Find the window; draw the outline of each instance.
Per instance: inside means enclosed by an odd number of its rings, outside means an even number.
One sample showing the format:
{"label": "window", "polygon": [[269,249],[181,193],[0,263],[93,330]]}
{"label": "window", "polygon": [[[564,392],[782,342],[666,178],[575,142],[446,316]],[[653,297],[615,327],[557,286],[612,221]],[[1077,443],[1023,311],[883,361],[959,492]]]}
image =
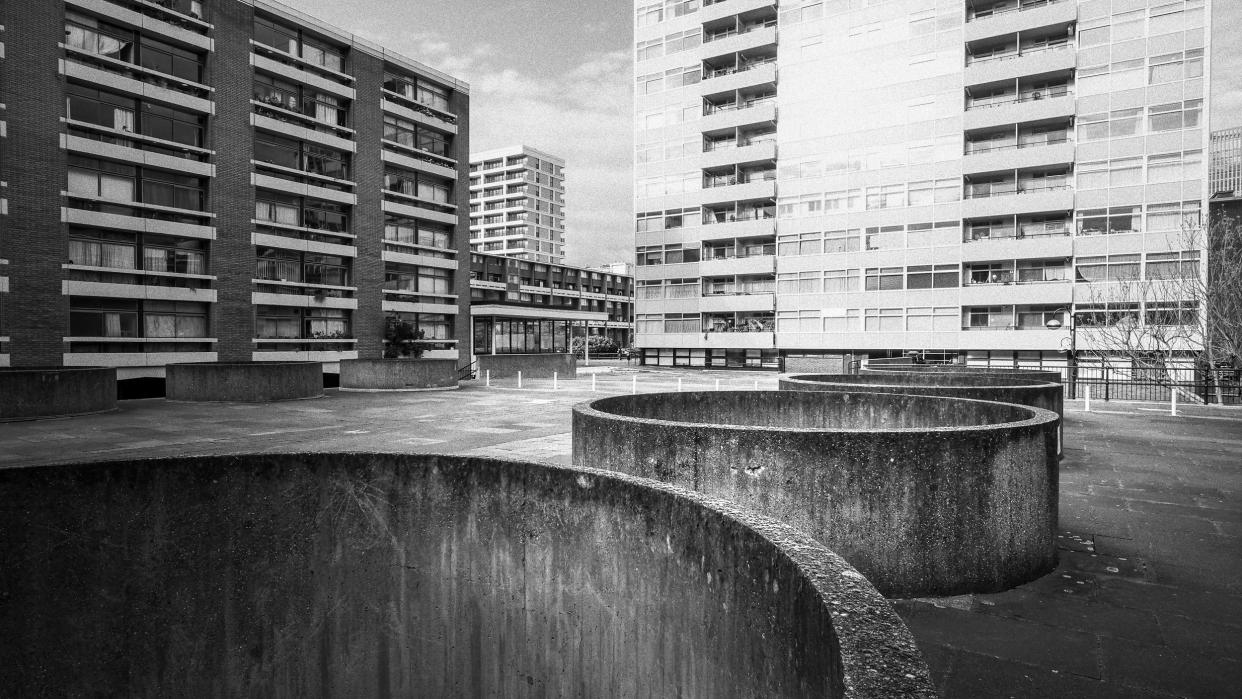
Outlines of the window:
{"label": "window", "polygon": [[130,338],[139,337],[139,309],[140,303],[135,300],[71,297],[70,302],[69,327],[69,335],[73,337],[89,337]]}
{"label": "window", "polygon": [[1163,253],[1147,253],[1146,258],[1146,279],[1151,280],[1182,279],[1197,279],[1199,275],[1199,263],[1200,255],[1198,251],[1188,250],[1187,251]]}
{"label": "window", "polygon": [[824,253],[852,252],[860,250],[860,233],[859,229],[847,229],[849,230],[828,231],[824,233]]}
{"label": "window", "polygon": [[1198,314],[1198,304],[1194,301],[1182,301],[1180,302],[1150,302],[1146,305],[1145,316],[1145,321],[1148,325],[1167,326],[1190,326],[1197,325],[1199,321]]}
{"label": "window", "polygon": [[1124,206],[1105,209],[1084,209],[1076,212],[1078,235],[1095,235],[1140,232],[1141,208],[1137,206]]}
{"label": "window", "polygon": [[442,204],[448,203],[451,193],[451,185],[449,181],[434,177],[425,174],[399,170],[393,170],[385,172],[385,190]]}
{"label": "window", "polygon": [[1130,281],[1139,279],[1140,273],[1140,255],[1136,254],[1084,257],[1076,259],[1076,281],[1083,282],[1114,281]]}
{"label": "window", "polygon": [[69,264],[120,269],[137,269],[136,259],[137,245],[133,234],[98,231],[73,231],[69,243]]}
{"label": "window", "polygon": [[1018,283],[1031,283],[1069,280],[1066,265],[1060,260],[1027,260],[1018,262]]}
{"label": "window", "polygon": [[77,156],[70,156],[69,160],[67,189],[71,195],[76,195],[128,202],[136,201],[137,167]]}
{"label": "window", "polygon": [[1012,307],[1000,306],[991,306],[987,307],[971,307],[964,310],[966,324],[964,329],[975,330],[988,330],[1009,329],[1013,327],[1013,316]]}
{"label": "window", "polygon": [[859,270],[855,269],[845,269],[843,270],[828,270],[824,272],[824,291],[828,293],[855,292],[859,291]]}
{"label": "window", "polygon": [[823,331],[831,333],[856,332],[861,331],[860,314],[859,309],[823,309]]}
{"label": "window", "polygon": [[74,84],[68,84],[66,88],[67,98],[67,115],[70,119],[124,131],[138,132],[136,121],[137,103],[135,99],[114,94]]}
{"label": "window", "polygon": [[994,262],[992,263],[971,263],[966,268],[969,284],[1008,284],[1013,282],[1013,269],[1008,263]]}
{"label": "window", "polygon": [[868,268],[865,273],[865,290],[869,291],[880,290],[899,290],[903,288],[903,271],[901,267],[891,267],[887,268]]}
{"label": "window", "polygon": [[1149,107],[1149,129],[1154,132],[1199,127],[1202,108],[1202,100],[1191,100],[1181,103],[1173,103]]}
{"label": "window", "polygon": [[145,301],[143,308],[143,320],[144,336],[151,338],[199,338],[208,337],[208,304],[203,303],[160,301]]}
{"label": "window", "polygon": [[1169,231],[1180,230],[1184,227],[1192,227],[1200,225],[1200,203],[1196,201],[1189,201],[1180,203],[1151,204],[1147,205],[1147,231]]}
{"label": "window", "polygon": [[1027,330],[1038,330],[1047,328],[1047,323],[1053,320],[1064,323],[1063,316],[1063,311],[1060,307],[1044,306],[1034,306],[1016,309],[1017,328]]}
{"label": "window", "polygon": [[887,308],[885,309],[865,309],[864,316],[864,331],[869,332],[901,332],[904,325],[904,317],[902,308]]}
{"label": "window", "polygon": [[959,271],[957,265],[953,264],[944,265],[933,265],[910,266],[907,271],[907,277],[906,288],[911,289],[942,288],[958,288]]}
{"label": "window", "polygon": [[139,64],[143,67],[180,78],[184,80],[197,83],[202,81],[202,64],[197,54],[148,37],[144,36],[140,40],[140,59]]}

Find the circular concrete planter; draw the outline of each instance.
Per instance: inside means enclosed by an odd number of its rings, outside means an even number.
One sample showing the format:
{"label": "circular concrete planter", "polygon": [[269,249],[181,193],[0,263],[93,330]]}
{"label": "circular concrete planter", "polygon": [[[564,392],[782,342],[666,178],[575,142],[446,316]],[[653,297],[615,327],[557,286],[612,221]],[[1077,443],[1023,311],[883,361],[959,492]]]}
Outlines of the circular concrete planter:
{"label": "circular concrete planter", "polygon": [[103,367],[39,367],[35,368],[0,368],[0,421],[59,417],[94,413],[115,410],[117,406],[117,381],[115,368]]}
{"label": "circular concrete planter", "polygon": [[994,367],[982,367],[953,364],[926,364],[896,363],[876,364],[874,359],[861,369],[862,374],[885,373],[955,374],[970,375],[1001,375],[1019,379],[1058,383],[1062,382],[1061,372],[1051,371]]}
{"label": "circular concrete planter", "polygon": [[1038,408],[973,400],[897,394],[776,391],[647,394],[607,398],[575,406],[573,417],[573,463],[654,478],[728,499],[794,526],[842,555],[886,595],[896,597],[994,592],[1032,580],[1054,568],[1058,486],[1055,413]]}
{"label": "circular concrete planter", "polygon": [[459,457],[400,454],[275,454],[118,462],[0,470],[0,492],[26,506],[0,509],[0,559],[5,560],[0,682],[14,696],[100,695],[149,697],[233,695],[246,696],[687,696],[934,697],[934,689],[914,640],[886,600],[840,557],[785,525],[668,484],[595,470]]}
{"label": "circular concrete planter", "polygon": [[412,391],[457,389],[459,385],[455,359],[418,359],[414,360],[392,359],[354,359],[340,361],[340,389],[345,390],[378,391]]}
{"label": "circular concrete planter", "polygon": [[216,362],[170,364],[166,366],[166,397],[170,400],[197,402],[261,402],[313,398],[323,396],[323,365],[318,362]]}
{"label": "circular concrete planter", "polygon": [[[780,390],[885,393],[899,393],[977,399],[1037,407],[1054,412],[1062,419],[1064,415],[1064,395],[1061,383],[997,373],[970,373],[937,371],[925,372],[906,371],[852,375],[828,375],[820,374],[797,375],[779,379]],[[1058,456],[1062,450],[1062,425],[1058,421]]]}

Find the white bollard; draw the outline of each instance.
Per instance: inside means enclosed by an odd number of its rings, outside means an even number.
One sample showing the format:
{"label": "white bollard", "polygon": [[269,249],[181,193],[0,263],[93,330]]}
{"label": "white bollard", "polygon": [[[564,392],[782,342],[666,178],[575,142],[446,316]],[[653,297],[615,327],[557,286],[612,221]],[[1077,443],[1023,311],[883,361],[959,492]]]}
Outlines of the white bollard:
{"label": "white bollard", "polygon": [[758,382],[756,379],[754,382],[753,390],[757,391],[758,390]]}
{"label": "white bollard", "polygon": [[1086,385],[1084,388],[1084,412],[1090,412],[1090,386]]}
{"label": "white bollard", "polygon": [[592,393],[596,391],[596,375],[593,373],[591,376],[592,380],[591,389]]}
{"label": "white bollard", "polygon": [[555,391],[558,390],[558,372],[554,371],[553,380],[553,385],[552,389]]}
{"label": "white bollard", "polygon": [[718,391],[720,390],[720,380],[716,378],[715,383],[715,390]]}
{"label": "white bollard", "polygon": [[1171,392],[1171,416],[1175,417],[1178,415],[1177,410],[1177,390],[1174,388]]}
{"label": "white bollard", "polygon": [[520,389],[522,388],[522,372],[518,370],[517,375],[517,388]]}
{"label": "white bollard", "polygon": [[682,378],[679,377],[677,380],[677,392],[682,392]]}
{"label": "white bollard", "polygon": [[636,387],[637,379],[636,375],[632,377],[632,394],[636,394]]}
{"label": "white bollard", "polygon": [[486,387],[490,387],[490,370],[485,370],[485,385]]}

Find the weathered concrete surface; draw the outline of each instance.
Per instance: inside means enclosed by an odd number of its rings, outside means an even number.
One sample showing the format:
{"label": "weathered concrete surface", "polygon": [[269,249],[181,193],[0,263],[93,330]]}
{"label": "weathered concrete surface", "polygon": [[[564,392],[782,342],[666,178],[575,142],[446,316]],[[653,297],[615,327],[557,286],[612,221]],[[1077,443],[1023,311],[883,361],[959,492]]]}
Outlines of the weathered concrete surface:
{"label": "weathered concrete surface", "polygon": [[959,364],[913,364],[907,359],[879,360],[871,359],[860,369],[863,374],[876,373],[911,372],[918,373],[942,373],[976,375],[982,374],[1010,376],[1014,378],[1060,383],[1062,379],[1061,373],[1057,371],[972,366]]}
{"label": "weathered concrete surface", "polygon": [[577,360],[574,355],[567,353],[544,353],[540,354],[477,354],[478,373],[481,378],[488,371],[493,379],[514,376],[520,371],[524,378],[552,378],[554,372],[562,379],[571,379],[577,377]]}
{"label": "weathered concrete surface", "polygon": [[896,394],[754,391],[650,394],[607,398],[575,406],[573,418],[573,463],[650,477],[732,500],[804,531],[839,553],[888,596],[903,597],[999,591],[1036,578],[1054,567],[1057,506],[1056,414],[1038,408],[970,400]]}
{"label": "weathered concrete surface", "polygon": [[116,369],[101,367],[62,368],[47,367],[43,368],[0,368],[0,421],[87,414],[115,410],[117,406]]}
{"label": "weathered concrete surface", "polygon": [[[794,375],[780,380],[779,385],[781,390],[905,393],[919,395],[933,395],[993,401],[1038,407],[1054,412],[1062,419],[1064,414],[1064,392],[1061,383],[1020,377],[1007,374],[947,372],[938,371],[924,372],[904,371],[853,375],[843,374]],[[1062,451],[1062,427],[1058,421],[1058,456]]]}
{"label": "weathered concrete surface", "polygon": [[320,362],[216,362],[169,364],[166,368],[166,396],[168,400],[215,402],[257,402],[311,398],[323,396],[323,368]]}
{"label": "weathered concrete surface", "polygon": [[458,388],[456,359],[420,359],[412,360],[390,359],[354,359],[340,361],[340,388],[347,390],[421,390]]}
{"label": "weathered concrete surface", "polygon": [[458,457],[381,454],[264,454],[35,467],[0,471],[0,629],[0,683],[11,696],[524,697],[586,696],[934,697],[927,670],[908,632],[885,600],[837,555],[785,525],[666,484],[600,471]]}

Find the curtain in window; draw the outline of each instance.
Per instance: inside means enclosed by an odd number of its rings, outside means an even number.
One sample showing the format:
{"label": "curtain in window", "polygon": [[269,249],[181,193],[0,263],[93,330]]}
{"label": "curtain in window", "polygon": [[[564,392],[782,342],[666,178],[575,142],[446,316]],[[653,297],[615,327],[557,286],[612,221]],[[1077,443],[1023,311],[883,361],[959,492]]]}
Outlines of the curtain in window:
{"label": "curtain in window", "polygon": [[95,197],[93,196],[99,196],[99,179],[98,174],[93,171],[85,170],[81,170],[70,168],[68,172],[68,191],[72,194]]}
{"label": "curtain in window", "polygon": [[135,269],[136,250],[132,245],[110,244],[103,244],[99,246],[101,252],[99,266],[114,268]]}
{"label": "curtain in window", "polygon": [[104,313],[104,337],[123,337],[122,329],[121,318],[120,313]]}
{"label": "curtain in window", "polygon": [[100,246],[97,244],[79,240],[70,240],[69,247],[69,259],[72,264],[95,266],[101,266]]}
{"label": "curtain in window", "polygon": [[121,177],[103,172],[99,177],[100,196],[106,199],[121,201],[134,201],[134,181],[130,178]]}
{"label": "curtain in window", "polygon": [[315,105],[315,111],[314,118],[319,122],[332,125],[338,125],[338,110],[332,106],[317,102]]}
{"label": "curtain in window", "polygon": [[144,248],[143,255],[143,269],[151,271],[161,271],[159,272],[171,271],[169,263],[169,255],[167,250],[156,248]]}
{"label": "curtain in window", "polygon": [[133,132],[135,128],[134,119],[135,115],[133,111],[119,108],[113,108],[113,128],[126,131]]}
{"label": "curtain in window", "polygon": [[177,337],[191,337],[198,338],[207,336],[207,318],[204,316],[182,316],[177,319],[176,334]]}

